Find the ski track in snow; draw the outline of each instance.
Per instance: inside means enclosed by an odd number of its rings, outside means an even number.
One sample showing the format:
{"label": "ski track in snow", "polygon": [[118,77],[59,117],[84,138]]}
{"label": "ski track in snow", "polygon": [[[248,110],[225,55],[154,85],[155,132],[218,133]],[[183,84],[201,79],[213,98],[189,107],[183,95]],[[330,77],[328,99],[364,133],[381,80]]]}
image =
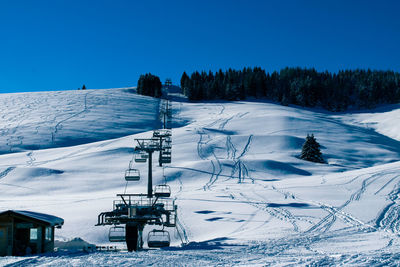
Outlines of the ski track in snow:
{"label": "ski track in snow", "polygon": [[5,177],[12,171],[16,168],[14,167],[8,167],[7,169],[1,172],[0,173],[0,179],[4,178]]}
{"label": "ski track in snow", "polygon": [[64,119],[59,121],[55,124],[54,129],[52,133],[52,141],[54,144],[56,137],[56,135],[60,128],[61,124],[67,121],[84,113],[88,111],[87,100],[87,98],[90,92],[87,92],[84,96],[83,106],[83,110],[73,114],[70,116]]}
{"label": "ski track in snow", "polygon": [[[400,187],[399,165],[392,164],[376,169],[365,169],[349,166],[344,170],[334,168],[346,164],[316,165],[298,160],[294,155],[294,148],[287,143],[298,142],[299,137],[310,130],[309,124],[300,125],[310,117],[309,111],[297,110],[291,115],[278,114],[289,121],[276,123],[272,119],[267,127],[260,125],[261,136],[252,132],[252,115],[271,114],[265,111],[256,112],[260,107],[259,103],[240,106],[234,103],[218,104],[201,104],[200,109],[205,113],[181,120],[191,121],[190,128],[174,129],[174,136],[189,132],[185,136],[195,133],[198,139],[187,145],[185,153],[196,155],[198,165],[190,166],[181,159],[164,168],[169,172],[179,171],[178,177],[168,177],[179,207],[176,229],[171,234],[175,241],[183,240],[184,246],[155,250],[145,250],[137,253],[115,252],[67,252],[29,257],[6,257],[0,260],[0,265],[15,266],[117,266],[147,266],[151,265],[174,266],[221,266],[252,265],[307,266],[336,265],[356,266],[400,265],[399,249],[400,215],[399,197]],[[11,165],[4,164],[0,174],[0,185],[5,188],[4,207],[19,197],[33,203],[17,205],[54,210],[90,207],[82,212],[89,211],[98,204],[108,210],[114,196],[126,183],[115,181],[122,175],[106,176],[112,189],[106,188],[101,171],[105,162],[109,161],[110,168],[119,168],[120,160],[102,152],[132,145],[122,140],[116,146],[114,139],[61,151],[54,150],[54,155],[43,157],[41,150],[28,149],[15,158],[19,160]],[[91,152],[95,157],[97,152],[102,156],[89,163],[82,161],[83,174],[74,169],[61,177],[68,187],[90,184],[92,190],[102,190],[101,196],[89,193],[84,197],[54,200],[44,191],[19,184],[13,181],[20,168],[24,171],[47,170],[59,165],[69,167],[68,162],[76,162]],[[107,105],[108,99],[91,91],[79,94],[80,104],[76,103],[77,97],[69,100],[70,110],[54,106],[60,114],[40,114],[43,123],[31,127],[33,135],[39,135],[43,129],[52,129],[52,142],[57,143],[57,135],[64,133],[68,123],[92,115],[92,106]],[[6,122],[0,131],[12,153],[25,142],[22,126],[27,122],[24,116],[9,116],[3,113],[2,117]],[[50,100],[38,98],[35,102],[21,108],[20,114],[28,114],[35,105],[55,105]],[[29,184],[41,179],[48,183],[53,183],[60,177],[50,172],[33,176]],[[83,223],[91,226],[82,231],[75,226],[64,225],[70,232],[79,231],[83,238],[88,238],[94,217]],[[22,192],[12,199],[12,188],[29,190],[38,200],[25,199]],[[340,121],[320,113],[312,115],[322,122],[340,125]],[[288,146],[285,156],[280,156],[278,147],[268,148],[269,142],[273,145],[276,140]],[[199,105],[194,104],[193,110],[187,109],[189,104],[179,103],[179,114],[187,117],[188,111],[198,111]],[[291,169],[310,172],[310,175],[290,174]],[[249,123],[249,127],[237,127],[237,121]],[[322,128],[317,136],[326,141]],[[276,106],[276,109],[288,111],[289,107]],[[116,156],[128,158],[126,151]],[[99,169],[96,177],[90,167]],[[383,147],[378,147],[376,154],[381,155]],[[376,206],[368,207],[371,202],[377,202]],[[359,211],[360,207],[372,212]],[[328,144],[326,150],[333,155]],[[388,153],[394,153],[395,149],[390,148]],[[207,228],[201,228],[204,223],[208,223]],[[293,121],[300,124],[292,127]],[[357,169],[354,173],[346,170]],[[100,233],[108,233],[106,228]],[[194,177],[192,181],[185,177]]]}

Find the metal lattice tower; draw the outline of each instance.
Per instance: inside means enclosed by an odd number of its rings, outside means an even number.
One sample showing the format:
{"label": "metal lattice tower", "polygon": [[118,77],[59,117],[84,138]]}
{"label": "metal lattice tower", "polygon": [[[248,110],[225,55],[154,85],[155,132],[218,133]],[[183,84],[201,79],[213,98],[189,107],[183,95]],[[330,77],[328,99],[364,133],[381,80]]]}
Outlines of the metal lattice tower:
{"label": "metal lattice tower", "polygon": [[148,160],[148,177],[147,194],[116,194],[121,199],[113,201],[113,211],[99,213],[97,225],[114,225],[110,228],[109,237],[110,242],[126,242],[129,251],[135,251],[143,247],[143,230],[146,225],[155,225],[162,226],[162,229],[154,229],[150,232],[147,240],[149,247],[156,247],[169,246],[170,242],[169,234],[163,227],[176,227],[177,215],[177,207],[175,204],[175,200],[171,198],[171,192],[170,187],[166,184],[156,185],[153,193],[153,185],[152,160],[154,152],[159,152],[159,167],[164,163],[171,163],[172,139],[171,141],[172,132],[169,128],[171,124],[171,103],[167,100],[163,100],[161,112],[162,115],[164,128],[153,132],[152,138],[144,139],[135,139],[136,145],[134,150],[140,154],[135,154],[129,165],[129,169],[125,173],[125,179],[127,182],[140,180],[140,171],[132,166],[133,162],[140,163],[144,163]]}

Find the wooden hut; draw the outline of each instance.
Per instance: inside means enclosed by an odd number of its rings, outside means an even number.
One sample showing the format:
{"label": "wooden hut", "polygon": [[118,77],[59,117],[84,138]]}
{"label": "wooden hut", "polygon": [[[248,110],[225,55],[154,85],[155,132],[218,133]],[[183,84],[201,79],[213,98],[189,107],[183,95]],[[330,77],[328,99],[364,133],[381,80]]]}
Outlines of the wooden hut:
{"label": "wooden hut", "polygon": [[18,256],[51,252],[54,250],[54,229],[59,228],[63,225],[64,221],[62,218],[46,214],[29,211],[13,210],[7,210],[9,211],[0,212],[0,256]]}

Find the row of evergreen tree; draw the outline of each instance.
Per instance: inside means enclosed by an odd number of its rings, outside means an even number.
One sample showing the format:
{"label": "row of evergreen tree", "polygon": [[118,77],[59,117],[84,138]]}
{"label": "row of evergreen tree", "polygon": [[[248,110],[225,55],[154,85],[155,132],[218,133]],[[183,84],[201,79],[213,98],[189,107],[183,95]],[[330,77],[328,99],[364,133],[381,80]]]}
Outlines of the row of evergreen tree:
{"label": "row of evergreen tree", "polygon": [[158,76],[152,75],[151,73],[147,73],[149,74],[141,75],[140,77],[137,84],[137,93],[143,95],[155,97],[159,98],[162,94],[162,84]]}
{"label": "row of evergreen tree", "polygon": [[285,105],[294,104],[310,107],[320,106],[332,111],[342,111],[352,106],[358,108],[371,108],[379,104],[400,102],[400,73],[391,71],[351,70],[340,71],[337,73],[319,72],[314,69],[298,68],[286,68],[278,72],[268,73],[259,67],[234,70],[230,69],[224,72],[220,69],[217,73],[195,72],[188,76],[185,71],[180,80],[183,93],[191,100],[209,100],[214,99],[241,100],[247,97],[264,98],[279,102]]}

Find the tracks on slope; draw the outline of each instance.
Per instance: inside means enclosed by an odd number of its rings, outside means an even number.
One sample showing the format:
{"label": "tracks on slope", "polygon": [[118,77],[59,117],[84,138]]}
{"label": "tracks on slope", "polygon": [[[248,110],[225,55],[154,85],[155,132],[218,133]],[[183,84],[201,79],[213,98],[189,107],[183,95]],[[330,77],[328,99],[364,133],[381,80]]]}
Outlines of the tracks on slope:
{"label": "tracks on slope", "polygon": [[[221,164],[221,160],[216,154],[216,146],[214,145],[206,146],[212,141],[212,137],[207,129],[216,125],[218,125],[218,131],[223,132],[226,126],[230,121],[236,117],[241,117],[247,114],[238,113],[234,115],[227,118],[219,118],[203,127],[196,132],[199,134],[199,140],[197,144],[197,152],[200,158],[204,160],[209,160],[212,167],[212,172],[211,176],[208,181],[203,187],[204,190],[209,190],[214,183],[218,180],[223,170],[223,165]],[[234,162],[231,173],[232,179],[239,168],[238,178],[240,179],[241,175],[248,176],[248,172],[247,168],[241,159],[249,150],[253,135],[250,135],[244,148],[239,157],[236,156],[237,150],[231,140],[231,136],[227,134],[225,147],[227,155],[227,159],[229,159]],[[226,107],[222,106],[221,112],[217,115],[222,115]],[[211,159],[207,156],[211,154]]]}
{"label": "tracks on slope", "polygon": [[[376,221],[376,225],[381,229],[388,230],[394,233],[399,233],[400,231],[400,208],[399,201],[400,187],[400,183],[396,183],[398,184],[395,184],[392,190],[389,194],[389,199],[391,203],[385,207],[381,213]],[[394,177],[399,179],[399,176]]]}
{"label": "tracks on slope", "polygon": [[[367,187],[377,180],[384,176],[379,172],[376,173],[374,173],[369,177],[364,179],[361,184],[361,188],[354,192],[347,201],[338,207],[333,207],[333,206],[318,202],[316,202],[320,207],[329,213],[328,215],[323,218],[318,222],[308,229],[306,232],[325,232],[329,230],[335,222],[337,217],[346,223],[358,228],[368,228],[376,231],[376,227],[372,226],[343,211],[343,209],[353,202],[355,201],[359,201],[367,189]],[[396,174],[395,172],[389,172],[384,175],[391,175]],[[391,178],[390,181],[391,181],[395,178]],[[379,216],[384,218],[384,215]],[[352,179],[353,181],[357,179]],[[359,176],[355,178],[359,178]]]}
{"label": "tracks on slope", "polygon": [[17,167],[12,167],[14,166],[10,167],[9,167],[4,170],[5,171],[0,172],[0,179],[4,178],[5,177],[12,171]]}
{"label": "tracks on slope", "polygon": [[56,136],[56,135],[60,128],[61,124],[67,121],[84,113],[88,111],[87,98],[90,93],[93,93],[91,92],[87,92],[84,97],[84,105],[83,110],[80,111],[62,120],[57,122],[52,133],[52,141],[54,144]]}

